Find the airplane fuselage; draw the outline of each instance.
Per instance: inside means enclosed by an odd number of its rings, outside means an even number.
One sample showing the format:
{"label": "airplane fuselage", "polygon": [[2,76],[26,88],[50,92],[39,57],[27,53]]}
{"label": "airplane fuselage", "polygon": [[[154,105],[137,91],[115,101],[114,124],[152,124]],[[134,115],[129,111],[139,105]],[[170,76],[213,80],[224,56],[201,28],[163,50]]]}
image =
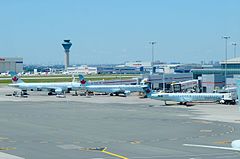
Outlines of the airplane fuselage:
{"label": "airplane fuselage", "polygon": [[145,86],[141,85],[88,85],[84,87],[86,88],[85,89],[92,92],[109,93],[124,93],[129,91],[130,92],[142,92],[144,91],[143,88]]}
{"label": "airplane fuselage", "polygon": [[150,98],[164,101],[168,101],[185,102],[202,101],[217,101],[222,99],[223,97],[223,95],[218,93],[152,93],[150,96]]}
{"label": "airplane fuselage", "polygon": [[9,86],[18,88],[22,90],[29,91],[40,91],[45,90],[43,91],[50,90],[54,90],[58,88],[63,89],[61,90],[66,91],[70,89],[71,90],[78,90],[80,88],[80,84],[75,82],[59,82],[55,83],[23,83],[9,84]]}

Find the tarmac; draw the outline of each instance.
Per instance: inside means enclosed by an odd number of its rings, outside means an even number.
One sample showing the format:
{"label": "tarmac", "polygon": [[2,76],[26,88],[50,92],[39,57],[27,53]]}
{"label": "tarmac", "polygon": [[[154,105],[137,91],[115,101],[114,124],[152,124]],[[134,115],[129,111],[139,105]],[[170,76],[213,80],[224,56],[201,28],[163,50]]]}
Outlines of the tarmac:
{"label": "tarmac", "polygon": [[220,158],[236,159],[240,157],[240,152],[223,150],[182,146],[185,144],[190,144],[209,145],[226,147],[230,147],[231,141],[239,139],[240,125],[240,113],[237,105],[233,106],[210,103],[202,103],[189,107],[184,106],[171,103],[167,106],[164,106],[163,102],[151,99],[141,98],[137,95],[133,95],[126,97],[112,97],[107,95],[95,96],[75,96],[67,95],[66,98],[57,98],[54,96],[47,96],[47,92],[29,92],[29,97],[25,98],[10,96],[5,96],[5,94],[12,93],[14,89],[2,86],[0,88],[0,152],[13,155],[28,159],[112,159],[116,158],[127,159],[166,159],[170,158],[185,159],[205,159]]}

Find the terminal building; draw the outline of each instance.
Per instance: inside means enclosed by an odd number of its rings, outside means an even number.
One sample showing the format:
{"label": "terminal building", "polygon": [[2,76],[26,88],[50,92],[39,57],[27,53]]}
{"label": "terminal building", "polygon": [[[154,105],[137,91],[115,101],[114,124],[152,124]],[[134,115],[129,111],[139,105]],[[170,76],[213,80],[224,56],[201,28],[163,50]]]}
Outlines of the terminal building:
{"label": "terminal building", "polygon": [[[240,71],[240,57],[236,58],[229,59],[225,61],[220,62],[220,63],[219,67],[200,68],[192,69],[191,70],[194,79],[200,79],[202,83],[201,86],[201,91],[204,92],[208,92],[208,93],[219,90],[220,89],[232,87],[236,87],[236,80],[239,79]],[[226,73],[226,80],[225,77],[225,71]]]}
{"label": "terminal building", "polygon": [[219,90],[225,86],[225,77],[220,74],[204,74],[203,76],[202,74],[201,86],[200,90],[201,89],[203,93],[211,93],[215,91],[215,90]]}
{"label": "terminal building", "polygon": [[193,79],[193,77],[192,73],[167,73],[165,74],[147,74],[143,75],[143,78],[147,78],[151,85],[152,90],[153,89],[160,90],[165,90],[166,92],[171,91],[172,87],[172,84],[179,82],[188,81]]}
{"label": "terminal building", "polygon": [[[238,97],[240,97],[240,79],[238,79],[237,81],[236,79],[237,92]],[[238,105],[240,105],[240,102],[238,102]]]}
{"label": "terminal building", "polygon": [[86,65],[81,65],[83,66],[73,67],[67,67],[67,69],[66,73],[69,74],[97,74],[97,67],[90,67]]}
{"label": "terminal building", "polygon": [[0,57],[0,73],[4,73],[6,72],[13,71],[17,73],[23,72],[23,58],[15,57],[17,58],[4,57]]}
{"label": "terminal building", "polygon": [[240,57],[236,57],[238,58],[229,59],[226,61],[224,61],[220,62],[220,67],[204,68],[191,69],[191,71],[193,74],[193,78],[196,79],[204,74],[220,74],[224,76],[225,74],[225,65],[226,67],[227,77],[232,78],[233,78],[234,75],[240,75]]}
{"label": "terminal building", "polygon": [[126,61],[125,66],[130,67],[138,67],[136,68],[145,67],[151,67],[151,62],[141,61],[134,61],[132,62],[127,62]]}
{"label": "terminal building", "polygon": [[229,60],[220,62],[222,70],[223,69],[225,69],[225,64],[227,67],[227,69],[240,69],[240,57],[236,57],[238,58],[227,59]]}

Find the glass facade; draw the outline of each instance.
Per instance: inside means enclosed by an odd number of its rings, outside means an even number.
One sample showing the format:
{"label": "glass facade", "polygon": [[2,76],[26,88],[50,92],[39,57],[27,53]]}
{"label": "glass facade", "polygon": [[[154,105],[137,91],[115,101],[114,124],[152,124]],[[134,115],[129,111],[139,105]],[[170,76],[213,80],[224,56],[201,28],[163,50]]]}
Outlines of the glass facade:
{"label": "glass facade", "polygon": [[[191,71],[193,74],[193,78],[196,79],[197,79],[198,76],[202,76],[202,74],[222,74],[224,77],[225,71],[225,69],[192,69]],[[240,75],[240,69],[227,69],[227,74],[228,76],[232,75],[230,76],[235,75]]]}
{"label": "glass facade", "polygon": [[[230,69],[240,69],[240,64],[227,64],[227,68]],[[225,64],[221,64],[221,68],[224,69],[225,69]]]}

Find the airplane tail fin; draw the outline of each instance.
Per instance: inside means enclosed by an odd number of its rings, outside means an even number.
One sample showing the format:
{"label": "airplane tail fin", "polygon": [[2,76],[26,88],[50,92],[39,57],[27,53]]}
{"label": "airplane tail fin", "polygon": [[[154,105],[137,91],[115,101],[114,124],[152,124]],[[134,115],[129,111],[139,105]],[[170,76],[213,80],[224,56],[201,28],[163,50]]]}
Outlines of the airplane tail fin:
{"label": "airplane tail fin", "polygon": [[85,79],[83,75],[79,74],[79,78],[81,85],[85,86],[86,84],[87,86],[87,81]]}
{"label": "airplane tail fin", "polygon": [[153,92],[151,88],[151,84],[148,78],[144,78],[140,83],[140,85],[142,85],[145,95],[146,98],[147,96],[147,98],[151,96],[152,92]]}
{"label": "airplane tail fin", "polygon": [[12,78],[12,83],[16,84],[17,83],[24,83],[24,81],[19,78],[16,72],[10,72],[10,74]]}
{"label": "airplane tail fin", "polygon": [[153,91],[152,90],[149,86],[143,88],[145,94],[147,98],[150,97]]}
{"label": "airplane tail fin", "polygon": [[149,84],[149,82],[148,78],[145,78],[141,80],[140,85],[144,85]]}

